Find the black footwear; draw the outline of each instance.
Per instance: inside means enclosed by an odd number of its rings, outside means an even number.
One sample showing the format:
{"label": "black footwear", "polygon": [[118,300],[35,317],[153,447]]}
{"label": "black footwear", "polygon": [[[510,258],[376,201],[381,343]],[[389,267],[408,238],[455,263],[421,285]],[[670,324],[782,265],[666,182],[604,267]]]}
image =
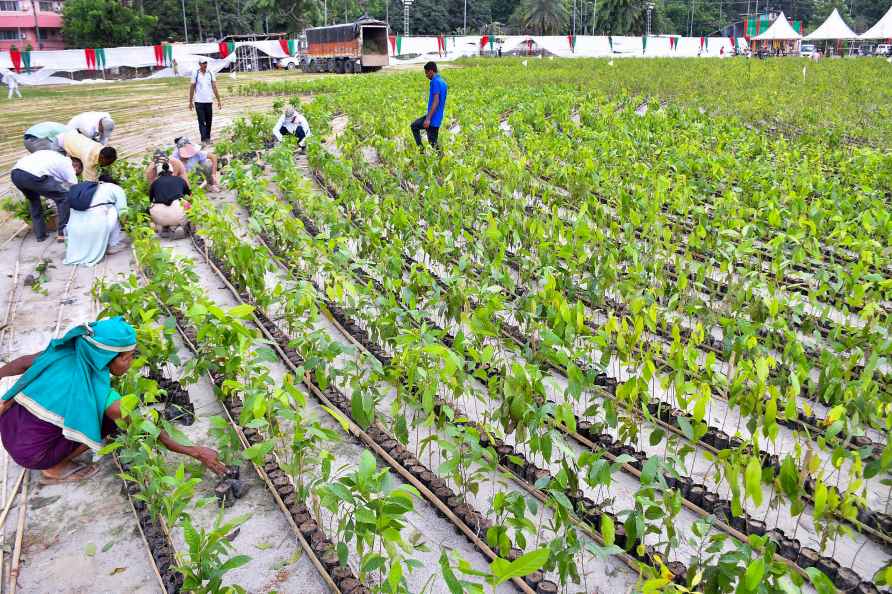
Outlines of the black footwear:
{"label": "black footwear", "polygon": [[41,237],[36,237],[36,241],[38,242],[42,242],[47,240],[48,236],[49,235],[45,235]]}

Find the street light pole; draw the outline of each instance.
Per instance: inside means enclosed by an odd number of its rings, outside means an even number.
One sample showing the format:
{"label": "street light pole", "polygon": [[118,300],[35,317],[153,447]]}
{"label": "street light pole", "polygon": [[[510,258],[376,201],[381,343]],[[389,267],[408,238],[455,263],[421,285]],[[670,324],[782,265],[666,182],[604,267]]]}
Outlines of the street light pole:
{"label": "street light pole", "polygon": [[646,18],[646,35],[648,38],[651,34],[651,19],[652,11],[655,5],[652,1],[649,1],[646,6],[647,11]]}
{"label": "street light pole", "polygon": [[403,0],[404,8],[404,34],[407,38],[410,34],[409,17],[410,8],[414,0]]}
{"label": "street light pole", "polygon": [[186,15],[185,0],[181,0],[182,11],[183,17],[184,31],[185,43],[189,43],[187,24]]}
{"label": "street light pole", "polygon": [[575,38],[576,35],[576,22],[577,8],[577,4],[576,0],[573,0],[573,10],[572,29],[572,33]]}
{"label": "street light pole", "polygon": [[467,0],[464,0],[464,10],[463,31],[463,35],[467,36]]}

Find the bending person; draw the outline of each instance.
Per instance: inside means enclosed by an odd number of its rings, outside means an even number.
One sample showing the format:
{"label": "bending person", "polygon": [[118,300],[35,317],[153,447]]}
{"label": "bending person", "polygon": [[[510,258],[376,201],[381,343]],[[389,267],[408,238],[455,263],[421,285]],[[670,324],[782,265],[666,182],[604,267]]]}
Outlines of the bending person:
{"label": "bending person", "polygon": [[217,176],[217,156],[207,151],[201,149],[186,137],[180,137],[175,139],[175,145],[174,156],[171,160],[177,159],[183,166],[187,174],[195,170],[202,174],[205,178],[209,186],[208,190],[212,192],[219,191]]}
{"label": "bending person", "polygon": [[[185,199],[185,195],[191,195],[191,190],[186,180],[179,176],[172,174],[170,165],[166,158],[155,165],[155,179],[150,183],[149,196],[152,205],[149,210],[153,228],[157,231],[161,237],[168,237],[180,227],[185,231],[187,224],[186,212],[190,206]],[[175,160],[171,162],[180,163]]]}
{"label": "bending person", "polygon": [[[0,368],[0,378],[23,375],[4,396],[0,411],[0,437],[5,448],[16,463],[25,468],[42,470],[45,482],[63,482],[87,479],[97,473],[97,467],[74,463],[74,459],[89,449],[99,450],[103,439],[116,431],[115,421],[122,419],[120,396],[111,386],[111,375],[120,376],[125,374],[131,366],[136,346],[136,334],[132,326],[118,316],[78,326],[72,329],[61,339],[52,340],[42,353],[20,357]],[[157,438],[168,450],[190,456],[218,474],[223,474],[226,470],[214,450],[205,447],[180,445],[163,430]]]}
{"label": "bending person", "polygon": [[10,176],[13,185],[20,190],[28,201],[33,230],[39,243],[47,239],[47,228],[43,213],[42,195],[55,202],[57,210],[57,241],[64,241],[65,227],[69,218],[69,209],[67,200],[69,188],[77,183],[77,177],[82,167],[79,161],[67,157],[55,151],[41,150],[21,158],[13,167]]}
{"label": "bending person", "polygon": [[172,175],[182,178],[188,184],[188,176],[183,164],[179,159],[171,158],[161,149],[158,149],[154,152],[152,160],[145,169],[145,178],[150,186],[158,177],[165,164]]}
{"label": "bending person", "polygon": [[281,142],[284,136],[289,135],[297,137],[299,144],[302,144],[305,138],[310,135],[310,128],[307,119],[293,107],[290,106],[285,109],[284,113],[278,120],[273,129],[273,134],[277,141]]}
{"label": "bending person", "polygon": [[[126,248],[125,237],[121,229],[119,218],[127,208],[126,194],[122,188],[109,180],[100,182],[95,187],[95,192],[86,210],[78,210],[73,200],[67,228],[67,243],[64,264],[71,265],[93,266],[101,262],[106,254],[114,254]],[[72,194],[86,184],[81,184],[71,191]]]}
{"label": "bending person", "polygon": [[88,138],[74,130],[69,130],[59,135],[58,139],[66,153],[71,157],[79,159],[83,166],[82,178],[86,181],[98,181],[99,167],[110,167],[117,159],[117,151],[112,147],[104,146]]}
{"label": "bending person", "polygon": [[32,126],[25,131],[24,136],[24,145],[28,152],[33,153],[39,150],[50,150],[63,152],[59,136],[68,129],[64,124],[53,122],[42,122]]}
{"label": "bending person", "polygon": [[115,128],[115,123],[108,112],[83,112],[73,117],[68,123],[68,128],[78,131],[82,135],[103,145],[107,145],[111,135]]}

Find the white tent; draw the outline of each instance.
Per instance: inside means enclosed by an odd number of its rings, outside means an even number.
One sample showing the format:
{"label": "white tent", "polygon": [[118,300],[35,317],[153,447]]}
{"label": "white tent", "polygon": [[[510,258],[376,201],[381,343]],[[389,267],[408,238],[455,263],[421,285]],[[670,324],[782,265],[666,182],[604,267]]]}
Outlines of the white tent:
{"label": "white tent", "polygon": [[891,7],[876,24],[860,36],[861,39],[883,39],[892,38],[892,7]]}
{"label": "white tent", "polygon": [[806,40],[837,40],[856,39],[858,36],[848,26],[839,14],[835,7],[832,12],[824,22],[814,31],[805,37]]}
{"label": "white tent", "polygon": [[794,30],[787,20],[782,11],[778,17],[765,32],[753,38],[755,41],[772,40],[798,40],[803,37]]}

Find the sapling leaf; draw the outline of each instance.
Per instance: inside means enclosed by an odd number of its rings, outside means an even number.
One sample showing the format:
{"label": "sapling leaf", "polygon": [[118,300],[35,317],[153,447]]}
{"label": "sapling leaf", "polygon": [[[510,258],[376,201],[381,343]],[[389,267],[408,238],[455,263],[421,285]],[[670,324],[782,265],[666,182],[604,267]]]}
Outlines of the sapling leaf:
{"label": "sapling leaf", "polygon": [[96,555],[97,549],[96,545],[93,543],[88,543],[85,547],[84,551],[86,556],[90,557],[94,557]]}
{"label": "sapling leaf", "polygon": [[756,457],[751,457],[745,469],[745,487],[747,495],[752,499],[756,506],[761,506],[762,502],[762,494],[761,483],[762,469]]}
{"label": "sapling leaf", "polygon": [[814,567],[810,567],[805,570],[812,584],[819,594],[835,594],[837,591],[832,581],[820,570]]}
{"label": "sapling leaf", "polygon": [[549,559],[549,552],[547,548],[542,548],[523,555],[511,563],[506,563],[501,559],[497,559],[491,564],[490,569],[493,574],[492,581],[493,585],[498,585],[514,578],[528,575],[541,569]]}

